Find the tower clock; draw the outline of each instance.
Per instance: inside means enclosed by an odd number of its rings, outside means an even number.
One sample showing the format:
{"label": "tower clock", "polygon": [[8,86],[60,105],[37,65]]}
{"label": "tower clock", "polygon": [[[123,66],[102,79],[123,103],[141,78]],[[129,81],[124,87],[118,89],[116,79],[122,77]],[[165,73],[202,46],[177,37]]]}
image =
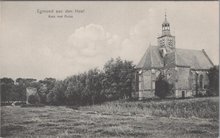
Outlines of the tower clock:
{"label": "tower clock", "polygon": [[175,47],[175,36],[172,36],[170,32],[170,25],[168,21],[167,20],[166,13],[165,15],[165,20],[162,25],[162,34],[159,38],[158,36],[158,44],[161,48],[165,48],[167,52],[172,52],[172,51]]}

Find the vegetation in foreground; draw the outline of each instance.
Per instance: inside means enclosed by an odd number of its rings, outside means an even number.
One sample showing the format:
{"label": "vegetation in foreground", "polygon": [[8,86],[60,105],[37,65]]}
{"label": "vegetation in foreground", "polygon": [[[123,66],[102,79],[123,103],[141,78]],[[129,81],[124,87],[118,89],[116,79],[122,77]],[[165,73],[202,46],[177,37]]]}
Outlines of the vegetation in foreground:
{"label": "vegetation in foreground", "polygon": [[163,117],[192,118],[192,117],[208,119],[218,120],[219,116],[219,97],[200,97],[202,98],[182,99],[166,99],[162,100],[158,99],[159,100],[138,101],[125,101],[107,102],[103,104],[94,106],[90,106],[82,107],[80,108],[92,109],[99,112],[105,112],[108,114],[114,114],[120,112],[126,114],[133,114],[131,115],[139,114],[143,114],[153,116]]}
{"label": "vegetation in foreground", "polygon": [[179,100],[145,101],[143,102],[136,101],[132,102],[121,101],[113,102],[108,102],[102,105],[86,106],[75,107],[55,106],[34,107],[4,106],[1,108],[2,116],[1,132],[3,137],[25,137],[29,136],[36,137],[38,136],[43,137],[127,137],[142,137],[159,138],[163,137],[168,138],[187,138],[191,137],[210,138],[214,138],[218,137],[218,127],[219,129],[218,120],[218,97],[213,97],[209,98],[202,98]]}

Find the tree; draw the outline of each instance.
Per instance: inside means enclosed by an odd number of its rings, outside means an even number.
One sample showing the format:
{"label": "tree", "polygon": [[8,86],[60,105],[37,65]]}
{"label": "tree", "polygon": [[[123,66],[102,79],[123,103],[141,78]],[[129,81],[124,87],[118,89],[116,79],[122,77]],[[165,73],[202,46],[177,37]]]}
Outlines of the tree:
{"label": "tree", "polygon": [[49,92],[46,96],[46,100],[47,104],[53,105],[54,103],[54,93],[53,92]]}
{"label": "tree", "polygon": [[18,84],[14,86],[14,92],[18,94],[17,95],[16,100],[21,101],[25,101],[26,99],[26,89],[25,85],[19,84]]}
{"label": "tree", "polygon": [[31,104],[36,104],[40,102],[39,99],[40,98],[36,95],[30,95],[28,99],[28,102]]}
{"label": "tree", "polygon": [[104,97],[103,93],[101,92],[102,88],[102,83],[101,85],[102,79],[102,75],[100,71],[101,70],[99,70],[95,68],[96,69],[93,69],[89,70],[87,74],[86,75],[86,80],[85,87],[82,92],[82,97],[85,104],[94,104],[98,103],[102,101]]}
{"label": "tree", "polygon": [[155,95],[161,98],[165,98],[169,93],[170,89],[171,89],[168,82],[165,78],[164,75],[160,74],[158,77],[158,78],[155,83],[156,87],[155,88]]}
{"label": "tree", "polygon": [[215,95],[219,95],[219,66],[215,66],[211,68],[210,69],[208,74],[209,82],[209,89],[207,93],[207,94],[211,96]]}
{"label": "tree", "polygon": [[37,87],[38,85],[36,81],[36,79],[30,78],[18,78],[16,79],[16,83],[14,83],[14,80],[10,78],[3,78],[0,80],[1,88],[1,100],[4,101],[24,101],[26,98],[26,88],[29,87]]}
{"label": "tree", "polygon": [[39,93],[41,103],[46,103],[47,101],[47,94],[54,88],[56,81],[56,79],[54,78],[46,78],[43,80],[41,80],[37,83],[39,83],[38,91],[38,95]]}
{"label": "tree", "polygon": [[62,105],[66,104],[65,100],[65,96],[64,93],[66,89],[65,85],[64,85],[63,81],[56,81],[54,86],[50,92],[48,93],[47,97],[47,101],[49,104],[56,105]]}
{"label": "tree", "polygon": [[39,87],[38,92],[40,99],[41,104],[42,103],[46,103],[46,98],[48,97],[46,97],[49,92],[47,86],[47,85],[41,83]]}
{"label": "tree", "polygon": [[128,97],[131,97],[132,89],[132,82],[134,78],[133,74],[134,70],[134,66],[131,61],[122,60],[119,58],[109,60],[104,66],[105,80],[104,78],[105,84],[105,91],[106,97],[108,97],[111,99],[120,99]]}
{"label": "tree", "polygon": [[45,84],[48,90],[48,93],[52,88],[53,90],[54,84],[55,86],[56,79],[54,78],[45,78],[44,80],[40,80],[39,83],[44,84]]}
{"label": "tree", "polygon": [[19,85],[24,85],[26,87],[34,87],[31,85],[35,85],[36,79],[30,78],[17,78],[16,81]]}
{"label": "tree", "polygon": [[1,78],[0,80],[1,96],[1,101],[11,101],[16,99],[16,93],[14,91],[14,83],[13,79],[9,78]]}
{"label": "tree", "polygon": [[74,75],[70,77],[65,80],[64,81],[67,87],[65,93],[66,101],[67,99],[67,104],[71,105],[75,105],[80,104],[82,97],[82,92],[85,86],[85,80],[86,76],[84,72],[83,74]]}

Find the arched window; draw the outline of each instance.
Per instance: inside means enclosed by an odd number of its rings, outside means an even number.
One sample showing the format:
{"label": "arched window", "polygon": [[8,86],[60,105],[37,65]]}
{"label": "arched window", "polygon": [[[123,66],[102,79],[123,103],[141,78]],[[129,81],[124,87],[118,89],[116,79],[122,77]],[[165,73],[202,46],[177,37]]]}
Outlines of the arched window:
{"label": "arched window", "polygon": [[199,82],[200,88],[203,88],[203,75],[200,75]]}

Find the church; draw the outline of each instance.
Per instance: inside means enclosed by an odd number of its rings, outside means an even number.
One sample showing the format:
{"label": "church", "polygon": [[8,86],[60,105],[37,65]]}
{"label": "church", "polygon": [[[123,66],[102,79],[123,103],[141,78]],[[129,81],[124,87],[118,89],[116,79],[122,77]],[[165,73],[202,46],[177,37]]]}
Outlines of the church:
{"label": "church", "polygon": [[165,15],[165,19],[162,25],[162,35],[157,38],[158,43],[156,46],[150,45],[136,67],[135,76],[135,88],[132,94],[133,97],[140,99],[153,98],[158,97],[155,95],[156,81],[161,73],[166,78],[167,82],[173,86],[171,91],[168,97],[177,98],[193,97],[197,95],[202,95],[206,94],[209,82],[208,76],[208,72],[210,68],[214,66],[204,49],[200,50],[182,49],[176,47],[175,36],[171,35],[170,28],[170,24],[167,20],[166,13]]}

